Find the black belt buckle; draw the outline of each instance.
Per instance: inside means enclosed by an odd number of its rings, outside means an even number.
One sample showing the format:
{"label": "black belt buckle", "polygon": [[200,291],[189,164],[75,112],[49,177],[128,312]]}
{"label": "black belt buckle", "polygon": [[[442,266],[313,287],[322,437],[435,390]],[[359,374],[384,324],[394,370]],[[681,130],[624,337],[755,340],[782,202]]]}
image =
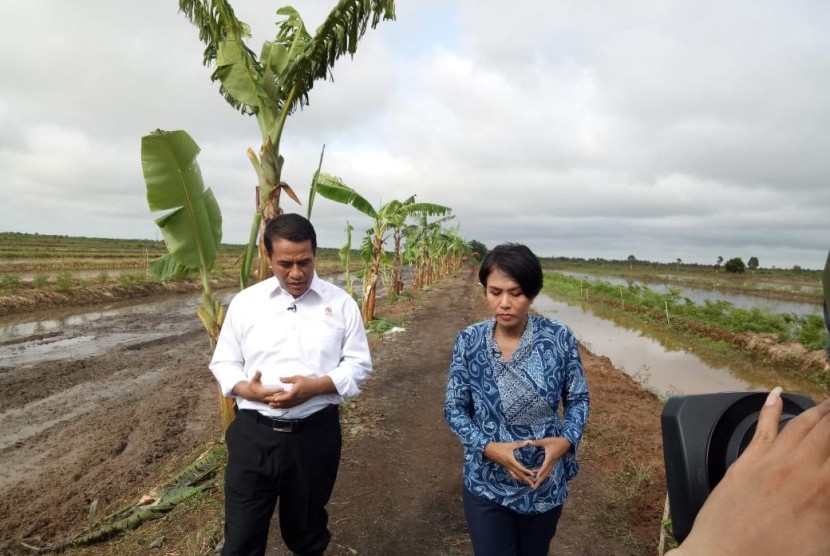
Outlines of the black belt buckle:
{"label": "black belt buckle", "polygon": [[271,422],[272,426],[272,430],[276,432],[289,433],[294,431],[294,420],[284,420],[271,418]]}

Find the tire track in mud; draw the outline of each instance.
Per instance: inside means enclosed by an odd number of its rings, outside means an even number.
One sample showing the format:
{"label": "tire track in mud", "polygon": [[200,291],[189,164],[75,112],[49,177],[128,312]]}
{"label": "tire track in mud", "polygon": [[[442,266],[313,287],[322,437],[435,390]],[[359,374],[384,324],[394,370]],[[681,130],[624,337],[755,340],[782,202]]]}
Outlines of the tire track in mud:
{"label": "tire track in mud", "polygon": [[[76,318],[76,324],[59,325],[47,338],[35,327],[20,334],[14,348],[40,355],[18,363],[12,353],[0,373],[0,554],[17,554],[25,537],[40,545],[83,528],[91,501],[98,500],[98,515],[108,515],[159,483],[184,458],[219,437],[215,387],[206,366],[210,356],[209,343],[194,310],[148,311],[140,308],[91,319]],[[89,344],[89,349],[40,349],[44,343],[74,339],[77,345]]]}

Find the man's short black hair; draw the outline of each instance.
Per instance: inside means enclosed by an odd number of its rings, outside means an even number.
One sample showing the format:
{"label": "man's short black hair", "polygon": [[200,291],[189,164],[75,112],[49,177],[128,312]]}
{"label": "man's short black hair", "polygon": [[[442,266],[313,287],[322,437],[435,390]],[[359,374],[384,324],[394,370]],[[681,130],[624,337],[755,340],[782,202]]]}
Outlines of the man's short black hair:
{"label": "man's short black hair", "polygon": [[313,253],[316,255],[316,251],[317,243],[315,230],[310,221],[301,215],[293,213],[287,213],[276,216],[268,222],[264,230],[263,239],[266,250],[269,256],[272,255],[272,242],[277,239],[282,239],[296,243],[301,243],[307,241],[311,241]]}
{"label": "man's short black hair", "polygon": [[543,281],[543,274],[540,262],[537,256],[526,245],[515,243],[506,243],[496,246],[493,250],[489,251],[482,262],[479,272],[479,282],[486,288],[489,276],[495,268],[499,269],[519,284],[524,295],[533,300],[542,289]]}

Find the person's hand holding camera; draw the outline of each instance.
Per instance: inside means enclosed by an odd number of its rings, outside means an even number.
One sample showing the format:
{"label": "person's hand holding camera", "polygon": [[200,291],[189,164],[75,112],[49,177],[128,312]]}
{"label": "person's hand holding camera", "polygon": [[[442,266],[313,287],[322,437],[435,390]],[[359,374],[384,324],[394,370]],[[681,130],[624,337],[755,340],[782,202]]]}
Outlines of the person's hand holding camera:
{"label": "person's hand holding camera", "polygon": [[789,554],[824,556],[830,555],[830,399],[792,418],[779,434],[779,423],[783,407],[780,388],[775,388],[769,395],[760,413],[754,437],[742,454],[727,470],[724,477],[712,492],[699,512],[689,535],[678,548],[668,553],[672,556],[757,556]]}

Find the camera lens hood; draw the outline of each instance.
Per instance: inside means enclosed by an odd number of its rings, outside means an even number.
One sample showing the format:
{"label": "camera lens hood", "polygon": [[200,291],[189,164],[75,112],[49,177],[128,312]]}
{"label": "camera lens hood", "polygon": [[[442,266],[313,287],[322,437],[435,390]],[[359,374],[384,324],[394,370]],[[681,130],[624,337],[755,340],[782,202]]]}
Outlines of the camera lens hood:
{"label": "camera lens hood", "polygon": [[[723,477],[727,469],[740,455],[752,439],[767,392],[729,392],[722,393],[671,397],[667,402],[661,415],[664,458],[673,532],[679,543],[688,535],[696,515],[711,491]],[[793,417],[816,404],[808,397],[783,393],[784,410],[778,429]]]}

